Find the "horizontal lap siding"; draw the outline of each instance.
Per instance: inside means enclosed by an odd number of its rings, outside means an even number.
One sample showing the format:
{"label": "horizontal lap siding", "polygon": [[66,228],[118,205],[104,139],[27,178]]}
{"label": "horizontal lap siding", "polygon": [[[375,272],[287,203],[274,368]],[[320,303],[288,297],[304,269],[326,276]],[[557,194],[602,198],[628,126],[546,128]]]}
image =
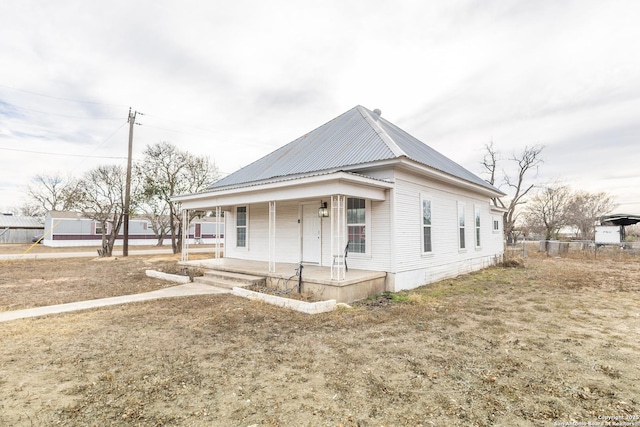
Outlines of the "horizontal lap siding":
{"label": "horizontal lap siding", "polygon": [[[370,270],[377,271],[389,271],[391,263],[391,250],[390,233],[391,213],[389,194],[387,194],[387,199],[381,202],[375,201],[370,201],[370,209],[366,213],[370,215],[369,222],[369,230],[367,236],[367,254],[362,254],[348,253],[347,263],[349,268]],[[331,252],[331,218],[322,218],[322,265],[331,266],[333,259]],[[340,248],[339,253],[343,252],[345,248]]]}
{"label": "horizontal lap siding", "polygon": [[[95,233],[97,221],[88,219],[57,219],[53,218],[53,230],[50,234],[48,227],[46,230],[47,235],[51,236],[55,239],[69,239],[65,236],[83,236],[79,239],[91,239],[101,235],[101,233]],[[129,225],[129,236],[135,235],[140,236],[135,238],[156,238],[152,228],[147,227],[147,221],[134,220],[130,220]],[[124,225],[120,226],[120,234],[122,234]],[[110,225],[107,225],[107,232],[110,233]]]}
{"label": "horizontal lap siding", "polygon": [[268,260],[268,204],[253,204],[249,206],[249,225],[248,240],[249,244],[248,257],[253,260]]}
{"label": "horizontal lap siding", "polygon": [[388,271],[391,267],[391,252],[390,229],[391,222],[389,194],[387,194],[387,199],[381,202],[371,201],[371,228],[369,236],[371,241],[366,243],[370,245],[369,250],[369,257],[359,259],[354,257],[349,262],[349,266],[355,268],[378,271]]}
{"label": "horizontal lap siding", "polygon": [[[436,264],[451,262],[457,259],[458,252],[456,236],[457,205],[455,196],[437,187],[432,183],[425,183],[421,185],[416,182],[411,182],[401,179],[396,179],[397,233],[396,245],[397,249],[397,271],[405,271],[432,266]],[[431,201],[432,217],[432,246],[433,250],[431,254],[422,255],[421,247],[422,243],[421,236],[422,231],[421,216],[421,193]]]}
{"label": "horizontal lap siding", "polygon": [[[233,258],[264,261],[268,261],[269,255],[268,251],[269,217],[268,203],[249,205],[249,218],[248,245],[247,249],[236,247],[236,222],[235,209],[227,214],[228,218],[226,240],[228,247],[226,248],[227,256]],[[294,263],[299,261],[298,202],[281,202],[276,204],[276,262],[290,262]]]}
{"label": "horizontal lap siding", "polygon": [[[398,289],[414,287],[446,277],[468,272],[487,266],[494,256],[502,254],[501,235],[492,232],[492,223],[494,216],[490,213],[489,199],[437,182],[430,181],[404,173],[399,173],[396,177],[395,197],[396,233],[396,273],[412,283],[396,283],[393,288]],[[431,201],[432,219],[432,253],[422,255],[422,239],[421,195]],[[458,232],[458,202],[465,203],[465,233],[466,249],[459,249]],[[474,209],[476,205],[481,209],[481,248],[475,248],[475,222]]]}

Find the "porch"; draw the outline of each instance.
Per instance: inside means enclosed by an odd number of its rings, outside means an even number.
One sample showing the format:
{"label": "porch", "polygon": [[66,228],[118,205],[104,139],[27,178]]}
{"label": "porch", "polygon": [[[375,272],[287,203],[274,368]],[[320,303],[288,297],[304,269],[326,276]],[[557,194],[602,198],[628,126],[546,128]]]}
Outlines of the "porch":
{"label": "porch", "polygon": [[[339,302],[347,303],[366,298],[371,295],[385,291],[386,272],[350,269],[345,274],[345,278],[339,281],[331,280],[331,267],[311,264],[303,264],[302,275],[302,292],[311,292],[320,300],[334,299]],[[194,266],[208,270],[242,274],[264,277],[268,286],[273,287],[280,286],[288,280],[288,288],[297,287],[298,281],[296,274],[299,264],[293,263],[275,263],[275,272],[270,272],[270,263],[266,261],[259,261],[228,258],[221,258],[217,259],[211,259],[187,261],[181,261],[180,264]]]}
{"label": "porch", "polygon": [[[219,239],[215,242],[217,254],[224,243],[224,255],[230,259],[255,260],[263,261],[267,265],[266,272],[281,274],[281,263],[296,263],[300,261],[319,266],[330,266],[326,280],[350,282],[343,263],[334,263],[336,259],[344,258],[349,244],[349,252],[355,252],[354,261],[360,269],[374,268],[381,269],[388,264],[384,259],[372,259],[371,239],[372,203],[389,203],[388,193],[394,187],[392,182],[343,171],[329,173],[230,188],[223,188],[192,195],[180,196],[174,199],[182,204],[183,224],[187,223],[194,212],[211,212],[215,218],[224,218],[225,230],[224,242]],[[188,261],[188,237],[183,227],[183,261]],[[388,214],[389,207],[385,205],[383,215]],[[294,267],[288,268],[293,276]],[[350,207],[351,199],[356,205]]]}

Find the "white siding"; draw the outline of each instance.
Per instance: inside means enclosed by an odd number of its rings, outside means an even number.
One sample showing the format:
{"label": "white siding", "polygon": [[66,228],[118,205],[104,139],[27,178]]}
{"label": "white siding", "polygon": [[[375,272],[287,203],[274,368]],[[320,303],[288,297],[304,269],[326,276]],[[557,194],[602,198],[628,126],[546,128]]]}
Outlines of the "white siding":
{"label": "white siding", "polygon": [[[429,181],[407,173],[399,172],[395,176],[396,190],[395,194],[396,236],[395,252],[396,260],[396,271],[390,271],[388,286],[390,290],[409,289],[444,278],[454,276],[488,266],[495,262],[495,255],[502,255],[502,237],[492,231],[492,216],[490,210],[489,199],[437,182]],[[421,250],[421,197],[431,200],[432,218],[432,253],[423,254]],[[458,206],[459,202],[465,205],[465,249],[459,249]],[[479,206],[481,214],[481,247],[475,248],[474,206]]]}
{"label": "white siding", "polygon": [[[248,225],[247,248],[236,248],[236,223],[235,208],[225,213],[228,219],[225,240],[227,245],[225,256],[233,258],[264,261],[268,261],[268,203],[261,203],[248,205]],[[298,263],[300,257],[298,219],[298,202],[277,202],[276,207],[276,262]]]}
{"label": "white siding", "polygon": [[300,234],[298,221],[299,217],[299,209],[297,202],[278,202],[276,208],[276,262],[299,263],[301,253],[300,246]]}
{"label": "white siding", "polygon": [[[96,221],[90,219],[78,217],[76,218],[52,218],[49,214],[45,221],[45,237],[42,242],[45,246],[56,247],[89,247],[101,245],[101,233],[96,233]],[[132,219],[129,225],[129,246],[144,245],[155,245],[157,241],[151,228],[145,228],[146,220]],[[121,246],[123,243],[123,224],[120,229],[119,236],[116,240],[113,246]],[[165,238],[164,244],[170,244],[170,236]],[[107,228],[107,234],[111,230]]]}
{"label": "white siding", "polygon": [[[350,269],[362,269],[388,272],[387,289],[394,291],[413,288],[445,278],[472,271],[494,264],[502,254],[502,232],[493,232],[493,220],[497,215],[490,211],[490,198],[440,182],[429,180],[405,171],[388,169],[380,172],[380,176],[391,177],[395,183],[395,188],[387,191],[385,201],[367,201],[367,254],[349,254],[348,263]],[[268,203],[249,204],[248,248],[235,248],[235,208],[227,213],[226,256],[234,258],[268,261]],[[277,202],[276,221],[276,262],[298,263],[300,259],[301,243],[299,218],[301,214],[300,201]],[[431,235],[432,251],[427,254],[422,252],[422,210],[421,199],[430,199],[432,216]],[[332,261],[330,218],[322,218],[321,223],[321,265],[330,266]],[[465,249],[459,249],[458,204],[465,204]],[[475,246],[475,207],[480,208],[481,222],[481,246]]]}
{"label": "white siding", "polygon": [[[376,271],[389,271],[391,264],[390,241],[391,227],[391,204],[388,196],[386,201],[373,201],[367,200],[367,234],[367,253],[361,254],[349,253],[347,260],[348,268],[369,270]],[[330,266],[332,262],[331,249],[331,237],[330,218],[322,218],[322,265]]]}
{"label": "white siding", "polygon": [[391,267],[392,252],[391,249],[391,204],[389,199],[390,191],[387,191],[387,200],[381,202],[371,201],[371,258],[365,263],[353,262],[354,268],[359,268],[377,271],[389,271]]}

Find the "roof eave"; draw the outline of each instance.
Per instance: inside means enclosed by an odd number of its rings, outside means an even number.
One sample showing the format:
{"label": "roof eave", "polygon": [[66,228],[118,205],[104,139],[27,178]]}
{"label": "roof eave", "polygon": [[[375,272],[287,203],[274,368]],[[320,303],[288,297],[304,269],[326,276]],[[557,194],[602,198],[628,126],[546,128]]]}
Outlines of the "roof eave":
{"label": "roof eave", "polygon": [[405,157],[399,159],[400,165],[405,168],[440,181],[452,184],[458,187],[469,189],[473,191],[478,192],[490,197],[502,197],[506,195],[505,193],[487,183],[487,187],[474,182],[469,181],[415,161]]}
{"label": "roof eave", "polygon": [[221,199],[244,194],[266,193],[270,191],[277,191],[289,188],[315,185],[338,181],[360,186],[365,187],[376,188],[380,190],[386,190],[394,187],[393,182],[385,181],[377,179],[342,171],[327,173],[316,175],[285,179],[264,183],[253,183],[245,185],[206,191],[201,193],[173,196],[172,201],[179,202],[190,205],[197,204],[201,201],[216,199]]}

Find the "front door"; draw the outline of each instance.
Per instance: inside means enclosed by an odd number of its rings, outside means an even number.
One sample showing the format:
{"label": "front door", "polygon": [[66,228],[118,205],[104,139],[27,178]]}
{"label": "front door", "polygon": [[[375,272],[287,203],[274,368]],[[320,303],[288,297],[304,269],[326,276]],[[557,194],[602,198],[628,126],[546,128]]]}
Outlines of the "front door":
{"label": "front door", "polygon": [[319,204],[302,204],[302,262],[319,264],[321,256],[321,221],[318,215]]}

